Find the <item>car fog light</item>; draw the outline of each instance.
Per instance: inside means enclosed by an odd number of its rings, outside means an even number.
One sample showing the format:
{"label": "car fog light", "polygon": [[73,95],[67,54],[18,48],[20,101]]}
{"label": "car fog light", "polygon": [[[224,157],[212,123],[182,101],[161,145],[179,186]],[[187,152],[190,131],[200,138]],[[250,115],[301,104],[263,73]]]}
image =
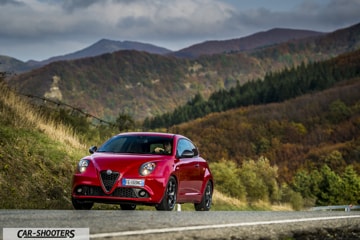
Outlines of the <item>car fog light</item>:
{"label": "car fog light", "polygon": [[77,193],[81,193],[82,192],[82,188],[81,187],[77,189]]}
{"label": "car fog light", "polygon": [[146,196],[146,192],[143,190],[142,189],[139,193],[140,198],[141,197],[145,197]]}

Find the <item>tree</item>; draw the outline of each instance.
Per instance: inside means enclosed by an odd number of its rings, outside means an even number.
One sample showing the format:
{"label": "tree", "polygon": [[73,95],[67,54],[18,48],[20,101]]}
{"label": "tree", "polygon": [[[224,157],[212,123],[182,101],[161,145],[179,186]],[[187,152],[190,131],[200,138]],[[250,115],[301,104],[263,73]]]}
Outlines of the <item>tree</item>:
{"label": "tree", "polygon": [[351,115],[351,111],[349,107],[343,102],[340,100],[336,100],[330,104],[329,109],[330,113],[329,114],[329,118],[332,123],[337,124],[344,120],[348,119]]}
{"label": "tree", "polygon": [[346,164],[341,152],[337,150],[335,150],[323,157],[321,157],[321,161],[323,162],[332,169],[336,169],[338,173],[344,171]]}
{"label": "tree", "polygon": [[347,166],[342,177],[343,181],[343,195],[342,195],[344,203],[349,204],[360,204],[360,178],[355,171],[352,165],[348,165],[350,166]]}
{"label": "tree", "polygon": [[269,198],[272,202],[280,200],[281,197],[277,180],[278,176],[278,167],[276,166],[271,166],[270,162],[267,158],[263,157],[260,157],[257,162],[257,174],[258,174],[260,178],[262,178],[268,190],[268,194]]}
{"label": "tree", "polygon": [[300,192],[298,192],[294,191],[291,187],[284,183],[281,187],[282,197],[282,199],[281,197],[282,202],[290,203],[293,209],[296,210],[301,210],[304,206],[304,200]]}
{"label": "tree", "polygon": [[214,181],[215,179],[216,184],[221,190],[221,192],[228,195],[229,196],[237,198],[241,200],[244,200],[246,195],[245,188],[242,183],[240,178],[239,177],[239,170],[234,162],[230,161],[223,161],[221,162],[212,163],[211,165],[211,169],[213,169]]}
{"label": "tree", "polygon": [[317,197],[317,203],[320,205],[334,205],[345,204],[342,197],[343,191],[343,182],[340,176],[338,175],[333,171],[326,165],[325,165],[321,168],[320,172],[322,176],[322,180],[319,183],[319,188],[320,192]]}
{"label": "tree", "polygon": [[117,119],[116,120],[116,124],[120,132],[127,131],[135,127],[135,122],[133,118],[129,115],[125,113],[119,113],[119,115]]}
{"label": "tree", "polygon": [[329,166],[325,164],[321,167],[320,171],[316,170],[309,172],[301,170],[297,172],[293,179],[291,186],[294,191],[300,193],[304,200],[304,205],[310,207],[314,201],[318,205],[330,205],[353,204],[358,204],[360,197],[360,178],[357,174],[352,165],[347,166],[341,176],[334,172]]}
{"label": "tree", "polygon": [[268,193],[267,195],[268,190],[265,184],[262,179],[257,176],[255,168],[256,168],[256,163],[252,160],[243,163],[243,165],[241,169],[241,179],[245,186],[247,195],[247,199],[249,202],[254,201],[263,200],[267,201],[268,199]]}
{"label": "tree", "polygon": [[247,197],[249,201],[265,200],[266,201],[270,200],[275,201],[280,200],[280,194],[277,182],[277,174],[278,168],[275,166],[271,166],[269,161],[266,157],[261,157],[256,161],[252,160],[244,161],[240,170],[240,176],[247,193]]}
{"label": "tree", "polygon": [[294,175],[291,187],[294,192],[298,193],[302,196],[303,200],[303,203],[305,207],[313,207],[316,200],[316,194],[319,192],[317,187],[318,183],[319,176],[317,171],[313,171],[311,175],[308,171],[302,170],[300,170]]}

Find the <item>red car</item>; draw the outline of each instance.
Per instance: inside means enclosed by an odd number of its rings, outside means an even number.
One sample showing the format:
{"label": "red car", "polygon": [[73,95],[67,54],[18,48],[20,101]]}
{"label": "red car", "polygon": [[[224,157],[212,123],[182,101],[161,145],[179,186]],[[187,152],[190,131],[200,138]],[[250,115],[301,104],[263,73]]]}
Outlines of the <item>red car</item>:
{"label": "red car", "polygon": [[212,175],[206,160],[200,157],[197,147],[187,138],[179,134],[144,132],[134,132],[116,135],[107,141],[99,148],[93,147],[89,148],[90,155],[80,160],[76,172],[73,177],[72,194],[72,203],[75,209],[91,209],[94,203],[100,203],[119,204],[122,210],[134,210],[137,205],[152,205],[158,210],[172,211],[177,203],[193,203],[196,211],[210,211],[214,184]]}

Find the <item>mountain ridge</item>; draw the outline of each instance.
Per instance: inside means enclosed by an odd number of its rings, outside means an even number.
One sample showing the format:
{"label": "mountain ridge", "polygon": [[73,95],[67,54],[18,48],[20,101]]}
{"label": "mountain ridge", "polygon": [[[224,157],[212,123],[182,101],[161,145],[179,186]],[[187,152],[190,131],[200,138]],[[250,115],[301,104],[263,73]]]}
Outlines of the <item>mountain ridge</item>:
{"label": "mountain ridge", "polygon": [[319,36],[326,33],[308,30],[304,30],[281,28],[274,28],[269,30],[265,31],[258,32],[245,37],[226,40],[210,41],[206,41],[202,43],[196,44],[172,53],[170,54],[179,57],[184,57],[193,58],[198,57],[201,55],[205,55],[225,53],[234,51],[235,52],[248,50],[271,45],[297,39]]}
{"label": "mountain ridge", "polygon": [[172,51],[162,47],[159,47],[151,44],[138,42],[134,41],[118,41],[106,39],[102,39],[87,47],[75,52],[59,56],[52,57],[48,59],[41,61],[33,61],[33,60],[26,62],[34,66],[42,66],[56,61],[73,60],[97,56],[108,53],[112,53],[117,51],[126,50],[132,50],[143,51],[155,54],[159,54],[164,55]]}
{"label": "mountain ridge", "polygon": [[98,56],[105,54],[123,50],[135,50],[148,52],[150,53],[163,55],[167,54],[172,51],[152,44],[133,41],[120,41],[105,39],[100,39],[100,40],[89,46],[75,52],[67,54],[51,57],[47,59],[39,61],[33,60],[29,60],[25,62],[9,56],[0,55],[0,71],[19,74],[25,72],[30,71],[34,69],[42,67],[53,62],[60,61],[66,61]]}
{"label": "mountain ridge", "polygon": [[[202,54],[199,53],[211,52],[211,54],[218,53],[235,51],[239,51],[238,47],[232,48],[234,43],[243,42],[248,44],[244,49],[248,50],[252,48],[249,44],[253,42],[260,42],[255,38],[261,38],[262,42],[252,46],[256,47],[278,43],[286,41],[290,39],[302,38],[306,36],[313,36],[322,33],[308,30],[298,30],[282,28],[275,28],[270,30],[256,33],[243,37],[227,40],[219,40],[209,41],[202,43],[195,44],[181,50],[172,52],[171,50],[151,44],[131,41],[120,41],[105,39],[101,39],[93,44],[80,50],[71,53],[53,57],[40,61],[31,60],[24,62],[14,58],[13,61],[6,59],[6,64],[0,65],[0,71],[20,73],[32,70],[33,69],[38,68],[55,61],[68,60],[73,60],[81,58],[92,57],[123,50],[135,50],[164,55],[168,55],[178,57],[184,57],[193,58]],[[272,33],[277,35],[278,37],[268,42],[266,40]],[[216,43],[216,49],[220,49],[218,45],[225,45],[219,50],[208,50],[208,48],[213,48],[212,43]],[[5,62],[5,58],[12,58],[9,56],[4,56],[0,55],[0,62]]]}

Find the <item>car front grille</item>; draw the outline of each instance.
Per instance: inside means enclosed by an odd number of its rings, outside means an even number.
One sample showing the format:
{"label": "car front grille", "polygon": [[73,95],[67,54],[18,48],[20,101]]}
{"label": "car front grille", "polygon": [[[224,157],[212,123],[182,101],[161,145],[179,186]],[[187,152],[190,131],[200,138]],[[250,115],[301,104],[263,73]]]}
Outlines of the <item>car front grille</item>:
{"label": "car front grille", "polygon": [[119,178],[120,174],[117,172],[113,172],[108,170],[106,171],[101,171],[100,174],[101,181],[103,185],[107,192],[109,192],[112,188],[118,178]]}
{"label": "car front grille", "polygon": [[105,193],[102,189],[101,187],[93,186],[79,186],[75,191],[75,193],[78,195],[93,196],[105,196],[116,197],[133,198],[137,198],[137,196],[136,191],[132,188],[127,188],[121,187],[117,188],[110,194]]}
{"label": "car front grille", "polygon": [[131,188],[117,188],[113,193],[114,196],[120,197],[135,198],[137,197],[133,189]]}

